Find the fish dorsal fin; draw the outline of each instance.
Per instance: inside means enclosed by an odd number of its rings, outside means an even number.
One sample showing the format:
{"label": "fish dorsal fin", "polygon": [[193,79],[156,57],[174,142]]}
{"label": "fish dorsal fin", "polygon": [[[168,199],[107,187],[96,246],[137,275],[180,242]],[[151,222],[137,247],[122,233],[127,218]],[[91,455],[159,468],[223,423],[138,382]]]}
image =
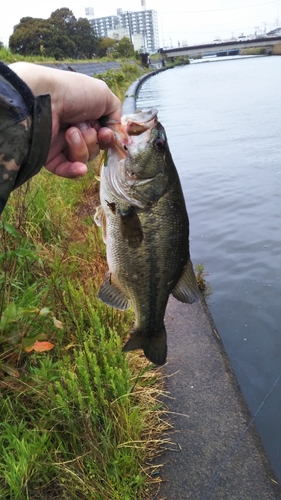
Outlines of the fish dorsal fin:
{"label": "fish dorsal fin", "polygon": [[124,294],[117,284],[115,283],[111,273],[108,271],[105,276],[104,280],[99,290],[98,294],[98,298],[106,304],[110,306],[120,310],[124,310],[129,309],[130,305],[129,301]]}
{"label": "fish dorsal fin", "polygon": [[190,258],[189,257],[183,272],[180,278],[172,292],[173,296],[178,300],[182,302],[191,304],[198,301],[200,294],[197,283],[196,278]]}

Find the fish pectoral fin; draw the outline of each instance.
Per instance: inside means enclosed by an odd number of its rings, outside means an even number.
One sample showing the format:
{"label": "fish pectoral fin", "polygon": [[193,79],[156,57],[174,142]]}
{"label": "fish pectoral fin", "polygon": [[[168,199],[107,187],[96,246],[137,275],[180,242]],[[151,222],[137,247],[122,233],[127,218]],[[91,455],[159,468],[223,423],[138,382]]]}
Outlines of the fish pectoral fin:
{"label": "fish pectoral fin", "polygon": [[196,278],[190,258],[189,257],[188,261],[180,278],[172,292],[173,296],[178,300],[182,302],[191,304],[199,300],[200,294],[198,287]]}
{"label": "fish pectoral fin", "polygon": [[107,272],[98,293],[98,298],[106,304],[117,309],[122,310],[127,310],[130,306],[130,302],[119,287],[115,282],[110,272]]}
{"label": "fish pectoral fin", "polygon": [[101,205],[97,207],[96,210],[94,217],[94,222],[95,220],[96,225],[102,228],[102,235],[104,243],[106,244],[106,217],[103,209]]}
{"label": "fish pectoral fin", "polygon": [[94,220],[97,226],[102,226],[102,221],[104,214],[103,209],[101,205],[100,205],[96,207],[95,215],[94,216]]}
{"label": "fish pectoral fin", "polygon": [[119,211],[118,214],[120,221],[120,229],[123,240],[127,242],[130,248],[137,248],[141,245],[143,238],[143,232],[140,220],[136,212],[133,208],[129,206],[124,212]]}
{"label": "fish pectoral fin", "polygon": [[144,353],[148,360],[157,365],[164,365],[166,361],[167,354],[167,350],[166,331],[164,324],[162,329],[154,334],[153,336],[147,337],[143,335],[141,331],[133,330],[128,341],[127,341],[122,350],[123,352],[127,352],[132,350],[143,349]]}

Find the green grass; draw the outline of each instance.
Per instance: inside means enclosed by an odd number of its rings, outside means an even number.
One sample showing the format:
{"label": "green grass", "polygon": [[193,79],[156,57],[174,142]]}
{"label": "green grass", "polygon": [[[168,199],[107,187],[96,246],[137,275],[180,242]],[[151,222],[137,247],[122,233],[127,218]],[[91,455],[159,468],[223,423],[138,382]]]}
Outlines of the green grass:
{"label": "green grass", "polygon": [[99,74],[95,74],[95,78],[98,78],[106,82],[110,89],[122,100],[128,87],[128,82],[132,82],[136,80],[141,76],[148,71],[141,68],[137,64],[129,62],[123,62],[120,69],[112,69],[104,73]]}
{"label": "green grass", "polygon": [[267,48],[265,47],[253,47],[251,48],[246,48],[241,50],[241,55],[261,55],[266,54],[267,50]]}
{"label": "green grass", "polygon": [[[133,324],[133,313],[117,311],[106,306],[97,299],[97,292],[107,267],[104,247],[99,229],[94,224],[93,217],[98,200],[98,185],[95,181],[98,161],[90,165],[90,174],[76,181],[59,178],[45,171],[14,192],[4,212],[0,225],[0,399],[0,500],[79,500],[147,500],[152,498],[151,487],[159,477],[151,465],[151,459],[158,453],[162,433],[168,424],[163,422],[162,415],[165,410],[158,400],[161,393],[161,373],[151,367],[142,354],[132,353],[125,355],[121,352],[121,347]],[[107,72],[100,76],[122,100],[129,85],[145,72],[137,64],[123,61],[120,70]],[[6,48],[1,50],[0,57],[8,62],[15,60]]]}
{"label": "green grass", "polygon": [[43,56],[20,56],[22,55],[12,53],[7,47],[3,47],[1,48],[0,49],[0,60],[8,64],[19,61],[33,62],[35,63],[46,62],[55,62],[55,60],[50,59],[46,58]]}
{"label": "green grass", "polygon": [[273,47],[272,55],[281,55],[281,43],[279,43],[275,45]]}
{"label": "green grass", "polygon": [[36,176],[31,182],[13,193],[2,218],[0,247],[1,263],[0,284],[0,428],[0,500],[36,500],[63,499],[128,500],[150,498],[150,457],[154,455],[159,433],[163,427],[161,416],[163,410],[158,402],[159,389],[158,374],[141,355],[134,354],[124,355],[121,351],[122,342],[130,330],[133,319],[132,312],[121,312],[108,308],[97,299],[97,291],[106,269],[105,251],[98,228],[93,223],[94,207],[97,203],[97,183],[93,166],[86,178],[74,181],[57,178],[45,171]]}
{"label": "green grass", "polygon": [[53,58],[47,58],[44,56],[23,56],[18,54],[12,53],[8,47],[2,47],[0,50],[0,60],[8,64],[19,61],[23,61],[37,63],[51,63],[55,65],[59,65],[63,63],[72,63],[81,64],[89,62],[90,63],[96,63],[100,64],[113,61],[121,64],[132,64],[134,65],[138,62],[133,60],[135,59],[132,57],[128,60],[121,58],[113,58],[108,56],[100,58],[96,57],[91,59],[76,60],[70,58],[62,60],[57,60]]}

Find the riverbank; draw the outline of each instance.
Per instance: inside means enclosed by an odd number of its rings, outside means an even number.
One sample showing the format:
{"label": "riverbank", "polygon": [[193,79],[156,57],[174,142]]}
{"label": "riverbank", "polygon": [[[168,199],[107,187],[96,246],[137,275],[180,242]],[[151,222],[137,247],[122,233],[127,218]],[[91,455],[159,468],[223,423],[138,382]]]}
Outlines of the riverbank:
{"label": "riverbank", "polygon": [[278,44],[273,47],[272,55],[281,55],[281,43]]}
{"label": "riverbank", "polygon": [[[205,302],[189,306],[182,304],[171,298],[168,305],[165,320],[168,333],[168,363],[163,369],[166,387],[166,395],[164,399],[173,428],[166,436],[172,443],[163,451],[163,455],[156,461],[162,481],[154,498],[173,500],[234,499],[281,499],[281,491],[263,448],[255,426],[254,418],[250,414],[216,328]],[[134,113],[136,96],[145,79],[152,75],[147,75],[133,84],[127,91],[128,96],[123,105],[123,114]]]}

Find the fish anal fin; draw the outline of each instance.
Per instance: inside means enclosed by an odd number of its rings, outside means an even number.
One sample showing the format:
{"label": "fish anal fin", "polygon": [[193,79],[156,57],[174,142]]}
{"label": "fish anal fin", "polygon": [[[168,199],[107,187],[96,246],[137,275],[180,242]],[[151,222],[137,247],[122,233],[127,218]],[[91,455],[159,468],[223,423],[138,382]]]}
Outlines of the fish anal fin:
{"label": "fish anal fin", "polygon": [[98,293],[98,297],[101,301],[110,306],[120,310],[127,310],[130,306],[130,302],[116,283],[110,272],[107,272]]}
{"label": "fish anal fin", "polygon": [[118,215],[120,219],[120,229],[122,236],[123,240],[127,242],[130,248],[137,248],[141,245],[143,238],[143,232],[140,220],[136,212],[132,207],[128,207],[125,212],[119,210]]}
{"label": "fish anal fin", "polygon": [[167,351],[166,332],[164,324],[162,329],[153,335],[149,337],[142,335],[141,331],[133,331],[131,334],[129,339],[124,346],[122,350],[123,352],[127,352],[132,350],[143,349],[144,353],[148,360],[157,365],[164,365],[166,361],[167,355]]}
{"label": "fish anal fin", "polygon": [[199,300],[200,294],[198,287],[196,278],[190,258],[189,258],[180,278],[172,292],[173,296],[178,300],[182,302],[191,304]]}

